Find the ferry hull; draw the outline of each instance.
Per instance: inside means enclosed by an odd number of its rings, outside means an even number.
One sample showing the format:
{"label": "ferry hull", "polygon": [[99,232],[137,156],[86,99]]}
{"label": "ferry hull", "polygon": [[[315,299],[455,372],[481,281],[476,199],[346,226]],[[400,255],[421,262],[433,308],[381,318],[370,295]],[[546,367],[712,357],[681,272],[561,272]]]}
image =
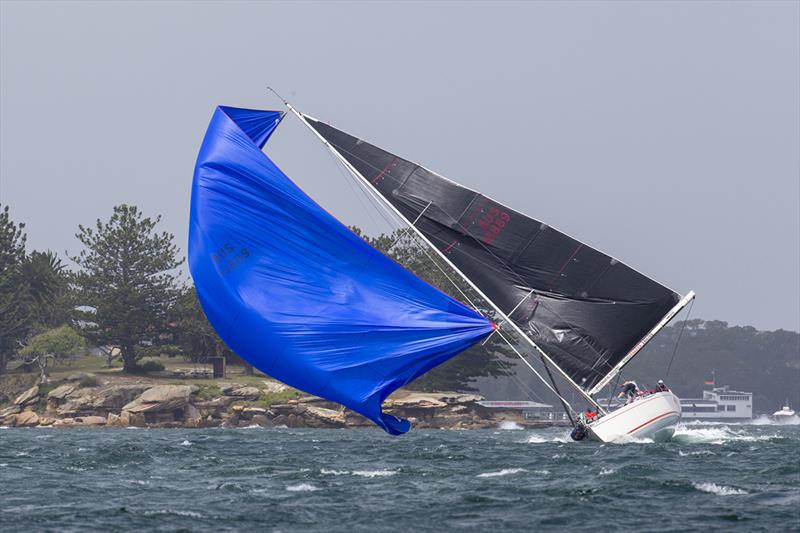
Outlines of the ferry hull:
{"label": "ferry hull", "polygon": [[671,392],[660,392],[639,399],[614,411],[587,425],[588,435],[591,439],[603,442],[612,442],[632,438],[650,438],[657,442],[662,442],[670,439],[674,433],[675,428],[681,417],[681,408],[679,399]]}

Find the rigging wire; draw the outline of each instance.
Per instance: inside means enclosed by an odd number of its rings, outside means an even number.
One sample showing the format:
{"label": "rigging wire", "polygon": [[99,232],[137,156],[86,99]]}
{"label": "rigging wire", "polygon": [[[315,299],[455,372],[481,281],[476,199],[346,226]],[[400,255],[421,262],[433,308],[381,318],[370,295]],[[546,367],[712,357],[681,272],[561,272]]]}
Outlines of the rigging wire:
{"label": "rigging wire", "polygon": [[[571,408],[563,396],[547,383],[544,379],[526,359],[503,334],[496,330],[500,336],[520,358],[537,376],[545,385],[549,389],[556,395],[565,407],[568,415],[570,414]],[[404,226],[405,224],[396,213],[392,213],[384,203],[380,199],[375,197],[377,193],[369,189],[354,173],[343,161],[339,161],[347,170],[357,184],[365,190],[386,213],[400,221],[400,224]],[[416,235],[417,239],[411,239],[417,246],[441,272],[478,313],[483,314],[465,293],[430,255],[426,247],[422,247],[417,241],[420,237]],[[270,88],[271,91],[288,106],[288,103]],[[323,144],[330,150],[333,151],[332,146],[323,140]],[[551,373],[548,367],[548,373]],[[386,220],[382,213],[382,217]]]}
{"label": "rigging wire", "polygon": [[[490,264],[471,255],[473,261],[486,267],[495,272],[509,274],[519,282],[521,286],[527,287],[529,283],[523,278],[521,274],[513,269],[493,252],[486,244],[470,235],[468,230],[452,215],[437,205],[439,210],[455,223],[463,236],[469,236],[503,268],[498,268],[497,264]],[[580,341],[599,357],[590,370],[602,378],[606,375],[595,368],[599,363],[607,368],[607,372],[613,370],[613,366],[609,364],[607,357],[602,354],[590,343],[583,336],[579,336]],[[384,170],[350,151],[338,145],[331,144],[336,150],[346,154],[375,170],[382,171]],[[532,298],[541,306],[563,320],[562,316],[544,301],[537,300],[538,294]],[[398,186],[403,184],[389,173],[384,173],[382,177],[394,181]],[[437,235],[431,234],[429,238],[434,239],[443,244],[449,243]],[[425,168],[415,164],[416,168]],[[484,196],[481,194],[476,192],[476,196]],[[593,285],[597,283],[599,276],[593,283]],[[529,297],[525,296],[520,303]],[[438,176],[435,172],[427,171]]]}
{"label": "rigging wire", "polygon": [[[473,309],[480,314],[484,314],[472,300],[464,291],[436,260],[432,257],[428,249],[419,242],[419,237],[412,233],[407,233],[406,236],[410,237],[411,242],[422,252],[460,294]],[[564,408],[572,424],[574,425],[572,414],[574,412],[555,386],[555,381],[552,387],[515,347],[500,331],[499,328],[495,331],[536,376],[540,379],[547,388],[556,395]],[[397,215],[391,212],[380,199],[376,198],[374,192],[366,188],[356,176],[340,161],[339,164],[346,168],[351,178],[367,191],[372,198],[375,206],[379,207],[383,217],[383,212],[396,219]],[[545,364],[546,369],[552,380],[552,374]]]}
{"label": "rigging wire", "polygon": [[690,306],[685,319],[683,323],[674,347],[673,353],[666,371],[665,377],[668,377],[676,354],[685,328],[688,321],[691,315],[692,310],[694,302],[694,299],[692,299]]}

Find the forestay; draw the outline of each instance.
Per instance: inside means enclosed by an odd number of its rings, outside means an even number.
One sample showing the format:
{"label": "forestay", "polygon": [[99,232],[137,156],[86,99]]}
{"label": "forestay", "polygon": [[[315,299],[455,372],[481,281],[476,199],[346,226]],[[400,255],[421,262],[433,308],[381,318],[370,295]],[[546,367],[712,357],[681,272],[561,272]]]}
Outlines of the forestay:
{"label": "forestay", "polygon": [[189,244],[189,265],[203,309],[212,325],[231,349],[264,372],[298,389],[342,404],[367,417],[393,435],[409,430],[409,422],[381,412],[381,402],[393,391],[490,334],[494,326],[482,316],[408,272],[359,238],[302,192],[260,149],[280,122],[281,113],[220,107],[215,111],[197,159],[192,190]]}
{"label": "forestay", "polygon": [[[680,301],[679,295],[617,260],[549,226],[402,158],[310,117],[303,115],[309,124],[337,151],[389,202],[419,229],[467,277],[526,333],[576,385],[588,391],[606,376]],[[534,197],[532,204],[543,201]]]}

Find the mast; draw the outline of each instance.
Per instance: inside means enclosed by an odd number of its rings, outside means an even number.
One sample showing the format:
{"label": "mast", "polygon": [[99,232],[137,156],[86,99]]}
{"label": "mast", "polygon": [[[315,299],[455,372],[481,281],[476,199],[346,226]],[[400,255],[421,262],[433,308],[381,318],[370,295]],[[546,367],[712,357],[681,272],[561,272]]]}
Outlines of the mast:
{"label": "mast", "polygon": [[589,394],[594,395],[604,388],[643,347],[687,305],[695,298],[695,292],[690,290],[662,319],[662,320],[653,327],[604,378],[599,381],[593,388],[589,390]]}
{"label": "mast", "polygon": [[401,220],[406,224],[431,248],[436,251],[440,258],[458,274],[482,298],[494,309],[503,320],[511,325],[513,329],[537,351],[541,357],[552,365],[561,377],[567,381],[582,397],[601,413],[606,413],[606,410],[564,372],[526,333],[516,324],[473,282],[465,274],[409,220],[393,205],[384,198],[377,190],[347,159],[307,122],[304,115],[299,112],[290,104],[281,98],[286,106],[304,125],[310,129],[331,152],[335,156],[339,159],[348,171],[359,179],[359,183],[365,184],[372,196],[380,199],[382,204],[386,206]]}

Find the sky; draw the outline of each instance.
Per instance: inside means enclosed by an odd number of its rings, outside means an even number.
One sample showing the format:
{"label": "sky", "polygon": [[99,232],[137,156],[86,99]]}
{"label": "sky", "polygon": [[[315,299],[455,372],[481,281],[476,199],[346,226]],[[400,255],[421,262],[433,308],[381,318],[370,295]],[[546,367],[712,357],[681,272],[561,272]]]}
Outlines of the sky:
{"label": "sky", "polygon": [[[185,254],[191,178],[198,148],[216,104],[279,110],[282,103],[264,88],[272,86],[299,109],[464,184],[605,251],[681,293],[694,289],[698,295],[692,316],[767,329],[800,329],[800,2],[623,2],[413,3],[15,2],[0,2],[0,203],[11,207],[12,217],[26,224],[29,249],[78,252],[77,226],[109,217],[115,204],[138,204],[148,215],[162,215],[161,229],[174,233]],[[327,150],[294,119],[285,120],[266,148],[269,155],[312,197],[341,220],[376,232],[388,230],[371,207],[357,200]]]}

